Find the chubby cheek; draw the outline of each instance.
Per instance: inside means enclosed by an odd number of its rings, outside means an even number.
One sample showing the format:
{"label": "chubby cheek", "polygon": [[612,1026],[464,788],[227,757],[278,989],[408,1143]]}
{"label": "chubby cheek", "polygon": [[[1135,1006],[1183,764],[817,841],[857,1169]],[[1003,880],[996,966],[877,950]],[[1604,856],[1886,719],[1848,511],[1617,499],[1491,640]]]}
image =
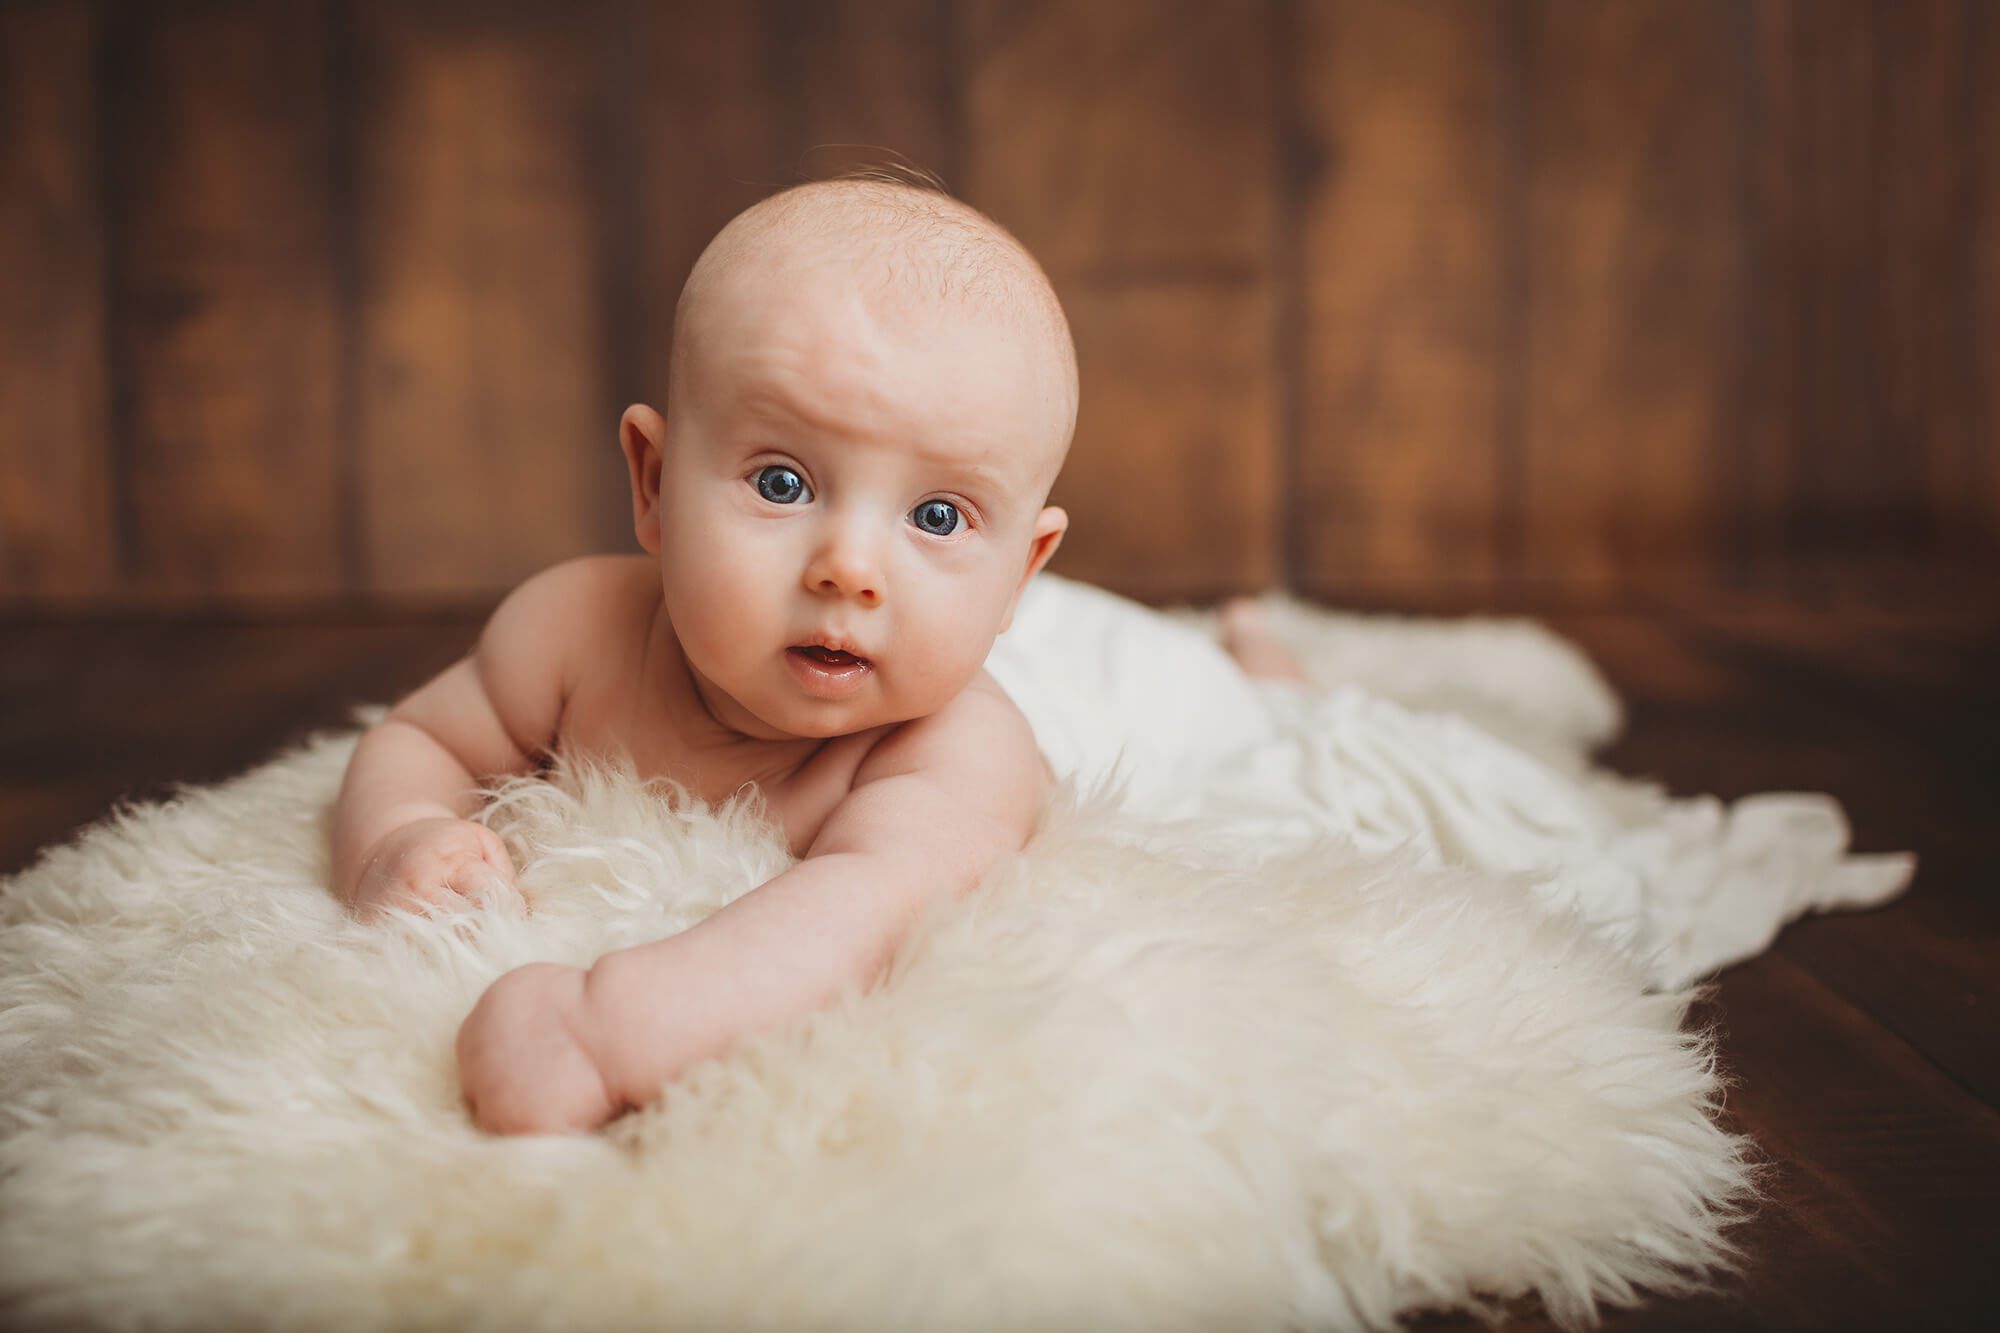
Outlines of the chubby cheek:
{"label": "chubby cheek", "polygon": [[781,589],[773,582],[782,577],[769,544],[743,541],[732,526],[692,516],[674,527],[675,535],[662,549],[668,610],[687,655],[704,674],[720,681],[749,666],[774,637],[783,635]]}
{"label": "chubby cheek", "polygon": [[899,718],[926,716],[940,710],[967,687],[983,666],[985,652],[965,653],[965,643],[955,645],[949,660],[943,652],[924,653],[919,661],[911,663],[908,652],[897,673],[897,681],[892,702]]}
{"label": "chubby cheek", "polygon": [[991,578],[946,584],[927,579],[904,585],[897,625],[896,701],[914,715],[933,713],[958,694],[977,676],[989,652],[1012,586],[1000,587]]}

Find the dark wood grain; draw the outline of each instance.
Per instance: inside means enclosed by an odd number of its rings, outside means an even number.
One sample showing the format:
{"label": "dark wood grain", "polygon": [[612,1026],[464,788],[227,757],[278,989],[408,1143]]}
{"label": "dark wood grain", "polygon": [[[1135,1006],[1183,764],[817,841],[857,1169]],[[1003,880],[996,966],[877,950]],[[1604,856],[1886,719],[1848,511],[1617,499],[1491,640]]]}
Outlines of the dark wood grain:
{"label": "dark wood grain", "polygon": [[[1977,511],[1967,502],[1978,493],[1967,342],[1970,320],[1970,111],[1968,50],[1973,7],[1962,0],[1915,0],[1875,12],[1871,44],[1881,67],[1873,88],[1872,202],[1878,211],[1875,234],[1880,257],[1870,267],[1875,303],[1868,373],[1877,388],[1872,435],[1858,459],[1841,459],[1841,468],[1866,477],[1861,530],[1847,514],[1831,515],[1845,529],[1833,540],[1847,550],[1879,543],[1914,556],[1972,557],[1980,540]],[[1902,466],[1883,469],[1883,458],[1895,458]]]}
{"label": "dark wood grain", "polygon": [[1055,563],[1061,570],[1148,598],[1200,596],[1266,585],[1278,578],[1282,548],[1275,359],[1273,92],[1264,71],[1271,42],[1268,8],[1118,2],[1093,5],[969,3],[963,24],[966,195],[1016,233],[1046,267],[1069,313],[1081,363],[1082,399],[1075,448],[1052,499],[1070,512],[1073,526]]}
{"label": "dark wood grain", "polygon": [[852,169],[901,162],[940,174],[955,186],[955,74],[950,5],[930,0],[778,0],[773,13],[779,35],[777,91],[784,109],[791,175],[785,183],[834,175]]}
{"label": "dark wood grain", "polygon": [[[1872,917],[1865,935],[1826,920],[1807,921],[1786,936],[1782,951],[1987,1103],[2000,1106],[2000,1054],[1992,1038],[2000,1023],[2000,899],[1991,880],[2000,860],[2000,833],[1986,816],[1992,797],[1992,757],[2000,748],[2000,716],[1991,705],[2000,639],[1988,629],[1870,630],[1777,614],[1761,617],[1694,617],[1687,636],[1715,655],[1732,658],[1767,688],[1738,697],[1741,715],[1725,735],[1719,727],[1710,742],[1749,788],[1790,786],[1871,792],[1867,806],[1850,812],[1857,846],[1919,849],[1918,892]],[[1840,744],[1828,744],[1827,718],[1838,718]]]}
{"label": "dark wood grain", "polygon": [[365,586],[401,594],[501,590],[541,567],[605,544],[622,509],[616,426],[620,403],[610,381],[599,273],[593,261],[607,205],[594,162],[610,93],[611,26],[622,12],[603,2],[562,7],[414,7],[385,2],[354,5],[357,92],[358,470]]}
{"label": "dark wood grain", "polygon": [[103,78],[113,361],[119,392],[117,423],[123,522],[123,583],[142,594],[173,602],[331,593],[345,584],[337,485],[337,328],[330,201],[326,172],[330,126],[326,69],[328,6],[231,4],[107,7]]}
{"label": "dark wood grain", "polygon": [[1994,797],[1991,757],[2000,738],[1991,682],[2000,678],[2000,634],[1988,618],[1848,613],[1838,617],[1771,608],[1760,612],[1693,611],[1674,616],[1671,633],[1635,639],[1619,617],[1562,617],[1556,622],[1583,641],[1646,703],[1641,726],[1608,754],[1620,771],[1650,775],[1713,774],[1679,786],[1732,798],[1761,790],[1822,790],[1844,795],[1857,850],[1911,849],[1920,854],[1916,890],[1894,905],[1862,917],[1834,916],[1803,921],[1786,932],[1777,948],[1986,1103],[2000,1106],[2000,1068],[1991,1034],[2000,1029],[2000,904],[1992,874],[2000,859],[2000,834],[1986,814]]}
{"label": "dark wood grain", "polygon": [[592,1],[16,0],[0,18],[0,600],[167,606],[484,597],[554,559],[630,544],[612,425],[625,402],[660,398],[674,295],[700,246],[743,205],[798,180],[897,155],[933,171],[1018,232],[1049,268],[1079,331],[1086,391],[1077,453],[1057,495],[1077,520],[1061,567],[1158,601],[1277,583],[1354,599],[1689,605],[1720,596],[1895,604],[2000,595],[2000,92],[2000,15],[1984,0],[838,0]]}
{"label": "dark wood grain", "polygon": [[1019,235],[1049,271],[1064,277],[1257,279],[1268,264],[1273,203],[1272,118],[1276,109],[1267,73],[1270,51],[1267,6],[1216,5],[1192,0],[1111,0],[1083,6],[1048,0],[962,0],[966,193]]}
{"label": "dark wood grain", "polygon": [[2000,565],[1992,554],[2000,533],[2000,266],[2000,7],[1968,0],[1964,84],[1966,94],[1971,165],[1966,286],[1968,301],[1961,351],[1971,389],[1972,438],[1970,491],[1966,502],[1974,532],[1972,561]]}
{"label": "dark wood grain", "polygon": [[1295,439],[1286,506],[1295,547],[1290,577],[1306,593],[1330,597],[1356,582],[1449,585],[1475,594],[1489,590],[1501,574],[1500,530],[1513,497],[1502,421],[1507,260],[1501,196],[1507,163],[1499,8],[1436,0],[1400,5],[1370,0],[1316,0],[1300,6],[1295,30],[1281,34],[1278,48],[1293,104],[1298,228]]}
{"label": "dark wood grain", "polygon": [[92,92],[97,25],[94,12],[82,6],[42,3],[0,6],[0,200],[0,376],[0,588],[0,602],[36,599],[79,600],[112,592],[117,573],[104,338],[97,108]]}
{"label": "dark wood grain", "polygon": [[636,40],[638,69],[632,85],[633,163],[624,192],[632,217],[624,282],[633,306],[627,339],[615,348],[624,397],[664,409],[673,317],[680,290],[702,249],[735,214],[791,181],[783,163],[785,134],[777,104],[764,92],[777,62],[779,36],[768,5],[643,6]]}
{"label": "dark wood grain", "polygon": [[2000,1237],[1989,1203],[2000,1184],[2000,1114],[1943,1076],[1905,1044],[1778,954],[1729,974],[1720,997],[1731,1068],[1741,1080],[1730,1101],[1731,1111],[1779,1169],[1784,1210],[1815,1240],[1812,1262],[1787,1269],[1758,1264],[1746,1295],[1773,1308],[1773,1323],[1793,1327],[1973,1326],[1972,1311],[2000,1309],[1971,1257],[1992,1253]]}
{"label": "dark wood grain", "polygon": [[1735,165],[1742,98],[1733,56],[1731,10],[1718,0],[1638,0],[1614,5],[1527,3],[1521,32],[1527,242],[1523,363],[1523,576],[1583,588],[1643,588],[1647,583],[1715,581],[1717,464],[1736,424],[1744,275]]}
{"label": "dark wood grain", "polygon": [[1206,598],[1268,586],[1276,579],[1281,521],[1275,494],[1275,399],[1266,341],[1270,313],[1267,290],[1228,284],[1172,288],[1082,289],[1068,303],[1071,326],[1085,365],[1076,444],[1049,501],[1067,509],[1071,524],[1052,568],[1145,599]]}
{"label": "dark wood grain", "polygon": [[1889,6],[1858,0],[1777,0],[1750,10],[1752,54],[1761,87],[1753,132],[1758,340],[1752,363],[1753,411],[1743,442],[1742,544],[1755,584],[1809,596],[1828,584],[1851,584],[1854,567],[1919,566],[1942,555],[1991,562],[1994,531],[1980,500],[1995,441],[1975,442],[1971,377],[1991,378],[1972,356],[1975,284],[1969,173],[1974,159],[1972,22],[1987,6],[1936,0]]}

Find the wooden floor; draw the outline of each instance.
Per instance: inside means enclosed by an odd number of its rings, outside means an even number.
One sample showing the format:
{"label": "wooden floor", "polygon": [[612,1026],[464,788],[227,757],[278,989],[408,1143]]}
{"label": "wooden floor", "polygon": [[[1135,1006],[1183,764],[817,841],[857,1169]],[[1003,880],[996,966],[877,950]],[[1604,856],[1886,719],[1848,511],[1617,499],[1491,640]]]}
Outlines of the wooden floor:
{"label": "wooden floor", "polygon": [[[1589,649],[1633,706],[1630,733],[1606,757],[1619,770],[1726,796],[1783,788],[1833,791],[1847,802],[1861,850],[1916,849],[1922,860],[1915,891],[1890,909],[1795,924],[1766,956],[1728,971],[1698,1020],[1718,1025],[1733,1086],[1727,1114],[1762,1145],[1774,1168],[1774,1198],[1736,1235],[1751,1257],[1748,1272],[1715,1295],[1612,1314],[1611,1329],[1783,1329],[2000,1328],[2000,1041],[2000,895],[2000,614],[1737,611],[1547,615],[1545,620]],[[231,775],[313,729],[342,725],[353,702],[391,699],[455,658],[477,625],[469,617],[226,622],[0,623],[0,874],[12,872],[120,799]],[[1540,1313],[1524,1309],[1517,1327],[1544,1327]],[[1424,1327],[1476,1327],[1466,1320],[1437,1318]]]}

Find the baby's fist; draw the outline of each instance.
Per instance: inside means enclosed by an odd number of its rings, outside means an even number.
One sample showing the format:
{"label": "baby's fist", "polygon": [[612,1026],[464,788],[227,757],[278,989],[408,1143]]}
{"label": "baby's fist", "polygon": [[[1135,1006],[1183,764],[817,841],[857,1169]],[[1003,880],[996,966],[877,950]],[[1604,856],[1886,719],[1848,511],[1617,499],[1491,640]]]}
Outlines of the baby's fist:
{"label": "baby's fist", "polygon": [[590,1048],[585,995],[586,971],[553,963],[533,963],[505,973],[488,988],[461,1027],[456,1044],[462,1087],[476,1124],[494,1134],[520,1134],[591,1131],[624,1109],[611,1094]]}
{"label": "baby's fist", "polygon": [[415,820],[396,828],[382,838],[368,854],[349,901],[355,913],[366,921],[393,907],[425,914],[497,902],[519,906],[519,893],[513,882],[513,867],[503,842],[492,830],[470,820],[438,817]]}

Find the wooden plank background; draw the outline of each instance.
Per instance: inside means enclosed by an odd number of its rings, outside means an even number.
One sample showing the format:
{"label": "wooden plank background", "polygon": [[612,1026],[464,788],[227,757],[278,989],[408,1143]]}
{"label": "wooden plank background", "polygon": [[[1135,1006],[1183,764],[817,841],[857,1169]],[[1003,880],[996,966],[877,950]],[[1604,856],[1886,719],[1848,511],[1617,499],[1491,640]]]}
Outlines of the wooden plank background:
{"label": "wooden plank background", "polygon": [[1085,382],[1077,447],[1056,494],[1075,521],[1056,568],[1156,601],[1280,585],[1329,600],[1550,605],[1990,596],[2000,559],[2000,6],[1967,0],[760,0],[751,3],[20,0],[0,8],[0,607],[22,610],[478,601],[567,554],[632,548],[614,425],[624,403],[660,394],[675,293],[704,240],[735,211],[779,186],[894,154],[929,168],[1021,236],[1048,267],[1074,322]]}

